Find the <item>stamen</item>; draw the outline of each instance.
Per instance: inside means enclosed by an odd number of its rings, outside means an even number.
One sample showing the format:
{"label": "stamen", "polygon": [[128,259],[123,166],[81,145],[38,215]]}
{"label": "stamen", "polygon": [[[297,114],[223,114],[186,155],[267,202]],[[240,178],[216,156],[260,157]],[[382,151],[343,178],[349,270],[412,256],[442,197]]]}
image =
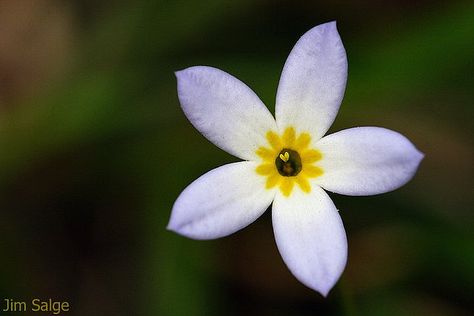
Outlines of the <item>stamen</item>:
{"label": "stamen", "polygon": [[289,159],[289,154],[290,153],[286,152],[283,154],[280,153],[279,157],[281,157],[279,158],[285,162],[287,162]]}

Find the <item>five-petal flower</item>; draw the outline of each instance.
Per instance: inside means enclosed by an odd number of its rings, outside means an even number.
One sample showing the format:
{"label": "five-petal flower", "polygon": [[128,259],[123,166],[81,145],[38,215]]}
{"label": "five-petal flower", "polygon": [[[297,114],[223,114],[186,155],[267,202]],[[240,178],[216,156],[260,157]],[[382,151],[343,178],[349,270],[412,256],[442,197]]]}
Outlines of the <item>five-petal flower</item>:
{"label": "five-petal flower", "polygon": [[377,127],[362,127],[348,129],[323,137],[334,120],[343,97],[347,76],[347,63],[346,54],[334,21],[314,27],[302,36],[292,50],[284,66],[276,96],[275,119],[253,91],[236,78],[216,68],[197,66],[177,72],[179,99],[184,112],[192,124],[215,145],[245,161],[224,165],[203,175],[185,189],[174,204],[168,229],[193,239],[212,239],[232,234],[256,220],[272,204],[272,220],[277,246],[287,266],[297,279],[307,286],[326,296],[342,274],[347,258],[347,241],[341,218],[331,199],[323,189],[345,195],[371,195],[391,191],[403,185],[413,177],[423,156],[410,141],[397,132]]}

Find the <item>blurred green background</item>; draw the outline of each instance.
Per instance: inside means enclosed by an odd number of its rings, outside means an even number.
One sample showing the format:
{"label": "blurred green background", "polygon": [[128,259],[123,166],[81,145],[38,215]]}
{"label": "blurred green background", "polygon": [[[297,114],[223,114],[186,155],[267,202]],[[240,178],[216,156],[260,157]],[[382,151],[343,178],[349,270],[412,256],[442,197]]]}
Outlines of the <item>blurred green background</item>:
{"label": "blurred green background", "polygon": [[[1,0],[0,7],[0,299],[29,300],[35,297],[70,301],[72,315],[470,315],[474,308],[473,163],[474,3],[470,1],[221,1],[217,0],[183,1]],[[397,130],[408,137],[426,156],[414,180],[397,191],[373,197],[347,197],[331,194],[344,220],[349,242],[349,260],[344,274],[327,299],[304,287],[290,274],[276,250],[269,212],[245,229],[229,237],[213,241],[192,241],[165,230],[174,200],[191,181],[214,167],[237,160],[209,143],[187,121],[178,104],[174,71],[194,65],[211,65],[231,73],[248,84],[273,111],[276,87],[284,61],[297,39],[312,26],[336,19],[349,59],[348,86],[341,110],[330,132],[354,126],[375,125]]]}

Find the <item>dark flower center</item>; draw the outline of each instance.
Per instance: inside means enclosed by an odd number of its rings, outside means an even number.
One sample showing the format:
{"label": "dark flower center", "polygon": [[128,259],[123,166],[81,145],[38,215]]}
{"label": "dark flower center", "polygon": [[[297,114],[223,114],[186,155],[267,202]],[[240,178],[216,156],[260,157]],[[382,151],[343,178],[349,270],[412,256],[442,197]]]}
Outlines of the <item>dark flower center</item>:
{"label": "dark flower center", "polygon": [[296,176],[302,169],[302,165],[300,155],[295,151],[291,149],[283,148],[275,160],[275,164],[278,171],[281,175],[287,177]]}

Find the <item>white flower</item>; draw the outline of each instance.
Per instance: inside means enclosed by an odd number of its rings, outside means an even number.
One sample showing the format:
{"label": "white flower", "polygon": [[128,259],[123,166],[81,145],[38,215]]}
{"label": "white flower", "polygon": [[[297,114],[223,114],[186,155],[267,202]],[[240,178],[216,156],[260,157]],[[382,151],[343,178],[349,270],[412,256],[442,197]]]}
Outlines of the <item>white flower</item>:
{"label": "white flower", "polygon": [[284,66],[277,91],[275,119],[255,93],[241,81],[221,70],[203,66],[193,67],[177,72],[179,99],[184,112],[194,127],[217,146],[244,161],[225,165],[210,171],[196,180],[183,191],[174,204],[168,229],[193,239],[213,239],[229,235],[252,223],[272,204],[272,217],[275,239],[283,259],[294,276],[304,284],[325,296],[338,280],[346,264],[347,256],[347,241],[342,221],[336,207],[323,189],[345,195],[372,195],[391,191],[403,185],[413,177],[423,156],[410,141],[397,132],[377,127],[362,127],[348,129],[323,137],[334,120],[343,97],[347,76],[347,63],[346,54],[334,21],[314,27],[302,36],[292,50]]}

